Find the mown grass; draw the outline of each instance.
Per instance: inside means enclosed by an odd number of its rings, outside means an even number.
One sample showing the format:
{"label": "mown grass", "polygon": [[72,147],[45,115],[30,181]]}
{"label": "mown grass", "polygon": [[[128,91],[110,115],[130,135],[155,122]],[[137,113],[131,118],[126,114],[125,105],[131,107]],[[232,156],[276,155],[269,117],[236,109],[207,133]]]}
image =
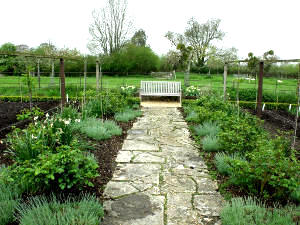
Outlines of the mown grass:
{"label": "mown grass", "polygon": [[[149,81],[153,80],[157,80],[157,78],[153,78],[149,75],[112,76],[104,75],[102,83],[104,88],[116,88],[127,85],[140,86],[140,81],[143,80]],[[0,78],[0,95],[23,95],[27,94],[27,88],[22,82],[22,78],[15,76],[4,76]],[[222,92],[223,88],[223,75],[221,74],[209,76],[205,74],[190,74],[190,85],[202,87],[209,87],[214,90]],[[34,84],[33,93],[34,95],[53,96],[59,96],[60,92],[59,87],[59,77],[54,77],[54,85],[51,86],[51,77],[41,77],[41,85],[40,90],[37,83],[37,78],[34,78]],[[277,85],[277,90],[283,93],[286,92],[291,92],[295,93],[297,84],[297,79],[282,79],[282,83],[278,83],[276,78],[268,78],[264,78],[263,87],[265,91],[275,92],[277,82]],[[67,75],[66,80],[67,94],[69,89],[74,91],[69,91],[73,97],[73,95],[78,95],[83,90],[84,80],[82,77],[68,77]],[[239,89],[254,88],[258,85],[256,81],[246,80],[241,80],[239,84]],[[91,75],[87,79],[86,83],[89,88],[96,89],[96,77]],[[230,74],[227,79],[227,87],[231,87],[235,85],[236,78]],[[184,73],[180,72],[177,72],[175,81],[178,81],[184,84]]]}

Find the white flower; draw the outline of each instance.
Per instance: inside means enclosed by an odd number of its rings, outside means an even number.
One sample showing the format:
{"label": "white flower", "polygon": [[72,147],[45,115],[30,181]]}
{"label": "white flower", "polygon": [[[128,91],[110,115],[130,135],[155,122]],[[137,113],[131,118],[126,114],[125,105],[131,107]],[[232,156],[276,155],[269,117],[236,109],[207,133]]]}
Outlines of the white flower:
{"label": "white flower", "polygon": [[50,125],[51,129],[53,127],[53,123],[51,123]]}
{"label": "white flower", "polygon": [[38,116],[34,117],[34,118],[35,122],[38,118]]}
{"label": "white flower", "polygon": [[50,117],[49,116],[48,112],[46,115],[46,118]]}
{"label": "white flower", "polygon": [[31,135],[32,139],[37,139],[37,137],[35,137],[32,133],[32,137]]}
{"label": "white flower", "polygon": [[0,144],[3,144],[3,142],[4,141],[0,140]]}
{"label": "white flower", "polygon": [[80,123],[80,119],[75,119],[75,122]]}
{"label": "white flower", "polygon": [[250,79],[253,81],[256,79],[254,78]]}
{"label": "white flower", "polygon": [[277,81],[278,83],[282,83],[284,81],[278,80]]}
{"label": "white flower", "polygon": [[70,124],[70,120],[64,120],[65,125],[69,125]]}

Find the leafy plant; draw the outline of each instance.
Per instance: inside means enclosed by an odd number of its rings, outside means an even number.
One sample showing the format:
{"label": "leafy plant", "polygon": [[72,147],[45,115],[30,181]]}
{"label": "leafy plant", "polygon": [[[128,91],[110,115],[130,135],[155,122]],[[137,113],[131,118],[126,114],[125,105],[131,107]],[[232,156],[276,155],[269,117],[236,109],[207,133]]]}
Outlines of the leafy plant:
{"label": "leafy plant", "polygon": [[23,183],[34,192],[38,190],[49,189],[47,190],[69,189],[76,186],[79,189],[85,186],[85,185],[92,186],[91,180],[98,176],[97,169],[98,165],[94,157],[88,154],[83,154],[80,150],[67,146],[61,146],[56,149],[57,153],[53,153],[49,152],[39,155],[37,159],[27,160],[18,164],[14,164],[11,169],[13,177],[17,182]]}
{"label": "leafy plant", "polygon": [[122,133],[122,129],[116,125],[116,123],[112,121],[108,121],[108,120],[103,122],[98,119],[94,118],[87,118],[78,124],[76,129],[80,130],[79,131],[87,136],[96,140],[102,140],[111,138],[114,135],[121,135]]}
{"label": "leafy plant", "polygon": [[125,111],[118,113],[116,113],[114,119],[115,117],[115,120],[123,122],[127,122],[136,118],[137,117],[142,115],[142,112],[137,110],[127,109]]}
{"label": "leafy plant", "polygon": [[287,225],[291,225],[295,224],[294,218],[299,218],[300,214],[300,208],[291,207],[281,208],[268,209],[263,203],[258,202],[254,199],[250,198],[245,199],[239,198],[235,198],[231,200],[231,203],[227,203],[220,213],[221,219],[223,225],[242,225],[240,224],[254,225],[258,224],[279,225],[283,224]]}
{"label": "leafy plant", "polygon": [[79,115],[78,110],[73,107],[69,106],[70,107],[64,107],[62,112],[61,114],[61,118],[64,119],[71,119],[72,121],[76,121],[75,120],[80,118],[80,113]]}
{"label": "leafy plant", "polygon": [[224,175],[230,175],[232,171],[232,169],[231,164],[230,164],[232,160],[238,160],[245,161],[245,159],[238,154],[227,155],[227,154],[223,152],[220,152],[215,155],[215,164],[219,172]]}
{"label": "leafy plant", "polygon": [[206,151],[210,152],[214,151],[218,151],[222,148],[221,147],[219,143],[218,138],[216,136],[208,135],[209,136],[205,136],[202,140],[202,142],[203,150]]}
{"label": "leafy plant", "polygon": [[20,114],[17,114],[17,120],[21,121],[29,119],[33,119],[32,120],[35,118],[37,119],[38,117],[42,117],[44,114],[45,113],[41,111],[40,108],[36,107],[32,107],[31,111],[30,109],[23,109]]}
{"label": "leafy plant", "polygon": [[201,136],[211,135],[212,136],[216,136],[220,130],[220,129],[217,123],[215,122],[207,121],[209,122],[204,122],[203,124],[195,126],[193,129],[196,135]]}
{"label": "leafy plant", "polygon": [[44,197],[40,197],[40,196],[32,198],[28,203],[19,204],[17,218],[21,225],[42,225],[46,224],[51,225],[61,224],[68,225],[87,225],[85,224],[94,225],[99,225],[99,221],[104,215],[103,209],[96,197],[89,195],[85,195],[77,199],[73,199],[69,198],[64,201],[58,200],[54,195],[49,201]]}
{"label": "leafy plant", "polygon": [[15,209],[19,202],[19,194],[18,190],[14,185],[5,183],[0,180],[0,224],[7,224],[14,221],[14,215]]}

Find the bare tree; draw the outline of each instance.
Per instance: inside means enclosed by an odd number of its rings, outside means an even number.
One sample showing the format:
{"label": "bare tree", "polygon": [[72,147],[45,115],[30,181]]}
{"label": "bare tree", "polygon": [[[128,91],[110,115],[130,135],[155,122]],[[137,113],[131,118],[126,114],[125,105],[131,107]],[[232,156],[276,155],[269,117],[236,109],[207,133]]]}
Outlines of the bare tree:
{"label": "bare tree", "polygon": [[174,46],[178,46],[178,44],[182,44],[193,47],[193,52],[195,56],[197,66],[201,67],[205,64],[208,59],[208,52],[214,40],[222,40],[225,34],[221,31],[219,27],[221,20],[217,19],[208,20],[206,23],[202,24],[198,23],[193,17],[188,22],[188,26],[183,34],[179,34],[171,32],[170,31],[166,33],[165,37],[169,39]]}
{"label": "bare tree", "polygon": [[108,55],[120,50],[128,38],[129,33],[131,25],[131,23],[128,18],[127,11],[127,0],[107,0],[107,5],[99,11],[94,10],[92,15],[94,22],[90,25],[89,30],[92,38],[88,45],[89,50],[94,53]]}

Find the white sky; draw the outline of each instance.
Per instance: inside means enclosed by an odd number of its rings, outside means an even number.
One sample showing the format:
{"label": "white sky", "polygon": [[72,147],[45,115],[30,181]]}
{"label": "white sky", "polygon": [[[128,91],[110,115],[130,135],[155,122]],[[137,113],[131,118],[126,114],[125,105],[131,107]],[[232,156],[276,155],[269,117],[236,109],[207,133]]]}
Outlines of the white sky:
{"label": "white sky", "polygon": [[[144,29],[148,37],[148,43],[155,52],[160,55],[166,53],[172,47],[164,35],[168,31],[183,32],[189,18],[194,17],[202,23],[211,18],[221,18],[221,28],[226,34],[225,38],[216,44],[223,48],[235,47],[239,50],[238,54],[242,58],[247,57],[247,53],[251,51],[256,55],[262,55],[265,51],[273,49],[278,56],[283,59],[300,58],[300,30],[299,26],[300,20],[300,0],[194,0],[128,0],[128,9],[136,29]],[[11,42],[15,44],[26,44],[32,47],[36,47],[41,43],[50,41],[59,47],[77,48],[83,53],[89,53],[86,47],[90,36],[88,30],[89,25],[92,21],[91,13],[94,9],[98,9],[104,6],[105,0],[6,0],[0,0],[0,45],[6,42]]]}

